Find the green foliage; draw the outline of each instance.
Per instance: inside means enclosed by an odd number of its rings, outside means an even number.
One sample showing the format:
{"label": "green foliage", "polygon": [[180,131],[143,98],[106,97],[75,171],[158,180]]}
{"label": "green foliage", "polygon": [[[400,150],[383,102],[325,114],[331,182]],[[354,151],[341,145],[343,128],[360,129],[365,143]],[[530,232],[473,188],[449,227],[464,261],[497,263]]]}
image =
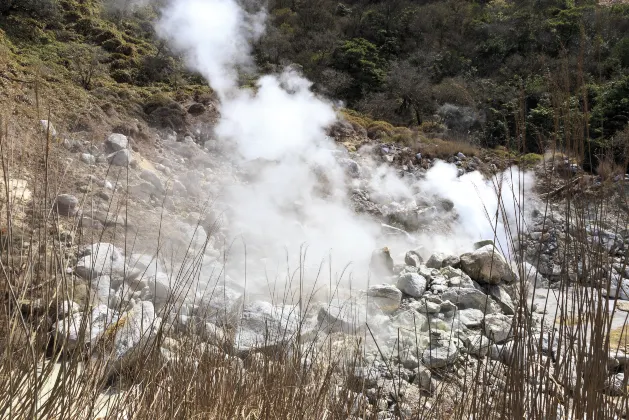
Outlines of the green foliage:
{"label": "green foliage", "polygon": [[380,58],[378,50],[376,46],[363,38],[356,38],[342,43],[335,49],[332,57],[333,63],[333,67],[341,71],[346,72],[353,77],[353,82],[347,93],[348,99],[357,99],[366,92],[376,90],[383,84],[385,77],[384,61]]}
{"label": "green foliage", "polygon": [[600,87],[597,92],[596,103],[592,110],[591,124],[592,132],[596,137],[609,137],[626,126],[629,119],[629,76],[625,76],[619,80],[610,82]]}

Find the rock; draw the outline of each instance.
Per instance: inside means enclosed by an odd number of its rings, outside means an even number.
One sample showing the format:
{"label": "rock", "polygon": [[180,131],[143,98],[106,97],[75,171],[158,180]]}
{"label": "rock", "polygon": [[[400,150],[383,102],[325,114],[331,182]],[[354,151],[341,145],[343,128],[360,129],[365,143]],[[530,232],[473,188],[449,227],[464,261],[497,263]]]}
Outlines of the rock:
{"label": "rock", "polygon": [[379,308],[386,312],[392,312],[399,308],[402,297],[402,293],[399,289],[392,285],[382,284],[384,285],[376,285],[369,287],[367,294]]}
{"label": "rock", "polygon": [[142,301],[136,304],[127,312],[109,326],[103,335],[104,341],[113,341],[113,349],[109,361],[111,370],[118,371],[124,367],[132,365],[143,353],[151,350],[149,341],[155,338],[156,332],[159,328],[161,320],[156,317],[154,307],[151,302]]}
{"label": "rock", "polygon": [[474,250],[477,250],[484,247],[489,245],[494,246],[495,246],[494,241],[492,240],[484,240],[476,242],[473,244]]}
{"label": "rock", "polygon": [[353,334],[364,330],[366,310],[364,306],[353,300],[348,300],[339,304],[330,303],[321,307],[318,312],[317,319],[319,325],[329,333],[340,332],[347,334]]}
{"label": "rock", "polygon": [[499,344],[503,343],[510,339],[513,335],[512,326],[512,317],[501,314],[489,314],[485,316],[484,325],[484,334],[495,342]]}
{"label": "rock", "polygon": [[420,313],[431,314],[435,314],[440,312],[441,304],[440,302],[436,302],[425,298],[423,298],[418,301],[412,301],[409,305],[410,307]]}
{"label": "rock", "polygon": [[90,285],[91,301],[99,304],[103,304],[109,307],[113,307],[113,298],[114,292],[111,285],[111,279],[107,274],[102,276],[96,277],[91,280]]}
{"label": "rock", "polygon": [[234,339],[234,348],[240,353],[258,350],[269,350],[274,349],[285,344],[291,340],[296,332],[298,324],[298,307],[291,305],[276,306],[267,302],[259,301],[245,305]]}
{"label": "rock", "polygon": [[406,294],[412,297],[416,298],[421,297],[425,293],[427,286],[427,280],[422,276],[418,274],[414,273],[407,273],[400,276],[397,282],[397,288]]}
{"label": "rock", "polygon": [[436,389],[436,380],[432,378],[432,372],[424,366],[419,365],[417,373],[415,379],[413,383],[417,385],[422,389],[429,392],[434,392]]}
{"label": "rock", "polygon": [[49,314],[52,318],[56,320],[60,320],[74,314],[80,312],[81,308],[78,304],[70,300],[63,300],[58,306],[54,306],[49,310]]}
{"label": "rock", "polygon": [[459,351],[453,340],[438,340],[432,346],[424,350],[422,360],[424,365],[429,368],[443,368],[453,364],[457,359]]}
{"label": "rock", "polygon": [[486,288],[490,296],[492,296],[499,306],[503,313],[507,315],[514,315],[516,307],[511,297],[505,289],[505,285],[502,284],[498,285],[491,285]]}
{"label": "rock", "polygon": [[427,262],[426,263],[426,267],[439,269],[444,266],[444,261],[451,257],[446,254],[442,252],[438,252],[436,253],[431,255]]}
{"label": "rock", "polygon": [[140,178],[150,183],[154,186],[156,190],[163,193],[164,192],[164,188],[162,182],[155,172],[146,169],[140,174]]}
{"label": "rock", "polygon": [[370,270],[378,276],[388,276],[393,274],[393,269],[394,263],[389,250],[387,247],[377,250],[372,253],[370,264]]}
{"label": "rock", "polygon": [[187,111],[190,115],[197,116],[203,114],[206,110],[205,106],[201,103],[195,103],[191,105],[190,106]]}
{"label": "rock", "polygon": [[52,328],[52,339],[56,348],[60,348],[64,340],[66,340],[65,350],[70,351],[82,344],[92,342],[102,334],[110,323],[115,318],[116,314],[104,305],[97,305],[90,313],[84,323],[84,313],[76,313],[54,324]]}
{"label": "rock", "polygon": [[117,152],[123,150],[128,149],[129,145],[128,139],[125,135],[117,133],[112,133],[108,138],[105,143],[106,149],[112,152]]}
{"label": "rock", "polygon": [[53,124],[47,120],[40,120],[40,124],[41,124],[44,135],[50,134],[50,138],[55,139],[57,136],[57,132]]}
{"label": "rock", "polygon": [[351,159],[343,158],[338,161],[340,166],[345,169],[346,173],[353,178],[360,178],[361,173],[361,169],[357,162]]}
{"label": "rock", "polygon": [[92,155],[88,153],[82,153],[80,157],[81,161],[88,165],[95,165],[96,163],[96,158]]}
{"label": "rock", "polygon": [[609,395],[615,396],[619,396],[624,394],[625,389],[624,382],[624,375],[622,372],[617,374],[609,376],[605,382],[605,393]]}
{"label": "rock", "polygon": [[108,275],[112,277],[124,277],[127,270],[122,252],[120,249],[109,243],[95,243],[85,249],[85,255],[79,259],[75,270],[78,275],[89,280],[104,275]]}
{"label": "rock", "polygon": [[478,249],[472,253],[463,254],[460,258],[461,262],[461,269],[474,280],[482,283],[493,284],[497,284],[502,281],[511,282],[515,280],[515,275],[504,257],[500,254],[496,248],[491,245],[487,245]]}
{"label": "rock", "polygon": [[406,264],[413,267],[418,267],[423,263],[423,259],[419,254],[418,252],[414,251],[408,251],[405,256],[405,264]]}
{"label": "rock", "polygon": [[206,287],[206,294],[199,300],[194,301],[200,306],[195,312],[196,315],[203,319],[213,323],[220,327],[236,327],[243,308],[243,293],[236,288],[228,285],[221,284],[217,284]]}
{"label": "rock", "polygon": [[499,310],[495,303],[485,294],[480,290],[468,288],[449,288],[442,294],[441,298],[452,302],[460,309],[476,309],[481,311],[484,313],[494,313],[499,312]]}
{"label": "rock", "polygon": [[62,194],[56,197],[55,204],[55,208],[60,215],[67,216],[71,217],[77,215],[78,211],[79,200],[75,196],[67,194]]}
{"label": "rock", "polygon": [[479,334],[468,337],[466,341],[466,346],[468,353],[482,358],[488,355],[492,345],[490,340],[486,337]]}
{"label": "rock", "polygon": [[460,260],[459,256],[449,255],[442,261],[442,267],[449,267],[458,268],[460,265]]}
{"label": "rock", "polygon": [[124,149],[126,150],[121,150],[113,153],[107,156],[107,161],[112,165],[125,167],[131,164],[133,160],[132,158],[131,151]]}
{"label": "rock", "polygon": [[477,309],[466,309],[458,311],[458,316],[460,321],[465,327],[470,328],[476,328],[481,326],[484,318],[485,318],[485,314],[481,310]]}

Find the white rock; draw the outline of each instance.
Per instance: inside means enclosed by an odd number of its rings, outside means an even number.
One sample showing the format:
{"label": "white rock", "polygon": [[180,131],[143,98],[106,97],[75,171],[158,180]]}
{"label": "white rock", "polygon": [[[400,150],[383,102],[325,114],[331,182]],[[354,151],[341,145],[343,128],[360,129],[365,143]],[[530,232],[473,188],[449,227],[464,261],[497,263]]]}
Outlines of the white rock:
{"label": "white rock", "polygon": [[122,150],[127,149],[129,144],[128,139],[125,135],[117,133],[112,133],[106,141],[106,147],[113,152],[116,152]]}
{"label": "white rock", "polygon": [[88,153],[82,153],[80,158],[82,162],[83,162],[88,165],[94,165],[96,162],[96,158],[92,155]]}
{"label": "white rock", "polygon": [[453,364],[457,359],[459,351],[453,340],[446,340],[444,341],[440,340],[425,350],[424,350],[422,359],[425,366],[429,368],[441,368]]}
{"label": "white rock", "polygon": [[397,288],[401,290],[404,293],[412,297],[416,298],[420,297],[425,293],[427,285],[427,280],[422,276],[418,274],[414,273],[407,273],[400,276],[397,282]]}
{"label": "white rock", "polygon": [[140,178],[150,183],[154,186],[157,191],[162,192],[164,191],[164,188],[162,182],[155,172],[146,169],[140,174]]}
{"label": "white rock", "polygon": [[491,342],[488,338],[484,336],[479,334],[468,337],[466,341],[466,346],[469,353],[476,356],[481,357],[485,357],[489,352],[491,348]]}
{"label": "white rock", "polygon": [[121,250],[110,243],[96,243],[87,247],[85,250],[86,255],[79,259],[75,270],[78,275],[86,279],[90,279],[104,275],[123,277],[127,271],[123,255]]}

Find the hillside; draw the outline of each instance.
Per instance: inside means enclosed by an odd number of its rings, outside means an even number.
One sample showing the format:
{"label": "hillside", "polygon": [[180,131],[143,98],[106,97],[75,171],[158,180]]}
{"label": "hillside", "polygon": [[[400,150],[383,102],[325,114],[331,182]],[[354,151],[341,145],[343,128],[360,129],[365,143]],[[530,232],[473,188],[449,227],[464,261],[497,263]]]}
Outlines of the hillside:
{"label": "hillside", "polygon": [[629,342],[626,332],[629,295],[629,224],[628,177],[629,111],[629,6],[591,1],[299,1],[175,0],[5,0],[0,6],[0,293],[0,417],[47,419],[277,419],[535,419],[628,418]]}

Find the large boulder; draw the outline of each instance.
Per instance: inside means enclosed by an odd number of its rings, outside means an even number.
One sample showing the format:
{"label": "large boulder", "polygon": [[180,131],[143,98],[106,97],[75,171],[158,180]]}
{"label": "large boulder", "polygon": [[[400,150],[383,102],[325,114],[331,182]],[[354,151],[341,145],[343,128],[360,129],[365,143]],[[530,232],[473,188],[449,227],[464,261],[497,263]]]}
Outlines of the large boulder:
{"label": "large boulder", "polygon": [[406,294],[412,297],[416,298],[420,297],[425,293],[427,286],[427,281],[424,277],[419,274],[415,273],[406,273],[399,276],[397,283],[397,288]]}
{"label": "large boulder", "polygon": [[460,259],[461,269],[474,280],[480,283],[497,284],[502,281],[511,282],[515,280],[515,275],[507,261],[493,245],[487,245],[472,252],[461,255]]}

